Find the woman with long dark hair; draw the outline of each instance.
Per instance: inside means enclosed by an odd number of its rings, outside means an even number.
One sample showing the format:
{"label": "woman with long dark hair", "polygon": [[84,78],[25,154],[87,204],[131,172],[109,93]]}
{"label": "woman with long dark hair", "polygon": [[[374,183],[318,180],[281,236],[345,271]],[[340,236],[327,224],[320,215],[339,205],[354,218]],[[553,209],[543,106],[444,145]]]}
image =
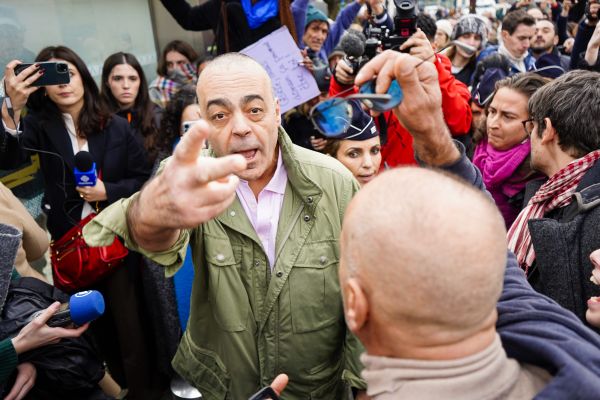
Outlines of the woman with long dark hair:
{"label": "woman with long dark hair", "polygon": [[[47,226],[53,241],[58,240],[71,228],[86,216],[138,191],[149,176],[148,162],[144,151],[135,138],[127,121],[112,114],[103,106],[98,88],[86,66],[79,56],[70,49],[63,46],[43,48],[36,58],[36,63],[16,76],[13,68],[20,63],[13,60],[5,69],[5,86],[10,105],[5,102],[2,109],[3,134],[0,149],[0,168],[14,167],[33,153],[39,153],[45,187],[43,207],[48,216]],[[113,273],[92,286],[105,296],[106,313],[91,325],[91,331],[112,375],[120,385],[129,389],[128,399],[151,399],[160,396],[160,380],[156,378],[152,366],[151,330],[147,329],[143,304],[139,286],[139,254],[130,252],[123,264],[116,268]],[[38,63],[45,61],[66,63],[70,76],[70,83],[38,88],[32,85],[43,73]],[[81,151],[88,151],[96,165],[98,178],[95,186],[78,187],[74,178],[75,154]],[[20,114],[27,103],[28,113],[21,121]]]}
{"label": "woman with long dark hair", "polygon": [[128,120],[137,138],[147,151],[150,162],[153,162],[156,155],[154,144],[160,120],[160,108],[151,102],[145,75],[141,65],[133,54],[120,52],[111,55],[105,60],[102,71],[101,96],[112,112]]}

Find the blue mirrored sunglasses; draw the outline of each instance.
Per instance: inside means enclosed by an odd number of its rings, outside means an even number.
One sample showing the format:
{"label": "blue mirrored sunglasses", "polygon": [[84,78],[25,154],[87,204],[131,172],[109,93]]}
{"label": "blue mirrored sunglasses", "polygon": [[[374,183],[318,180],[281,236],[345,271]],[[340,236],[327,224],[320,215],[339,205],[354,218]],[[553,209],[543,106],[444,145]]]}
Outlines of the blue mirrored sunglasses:
{"label": "blue mirrored sunglasses", "polygon": [[[378,112],[388,111],[401,103],[403,99],[403,93],[398,83],[394,80],[385,94],[375,94],[375,81],[368,82],[360,88],[359,93],[350,95],[344,98],[336,97],[327,99],[315,105],[310,112],[310,117],[317,130],[326,137],[330,138],[334,138],[341,135],[346,132],[350,125],[352,120],[352,108],[348,101],[352,99],[359,100],[365,107]],[[337,95],[342,95],[352,89],[349,89]]]}

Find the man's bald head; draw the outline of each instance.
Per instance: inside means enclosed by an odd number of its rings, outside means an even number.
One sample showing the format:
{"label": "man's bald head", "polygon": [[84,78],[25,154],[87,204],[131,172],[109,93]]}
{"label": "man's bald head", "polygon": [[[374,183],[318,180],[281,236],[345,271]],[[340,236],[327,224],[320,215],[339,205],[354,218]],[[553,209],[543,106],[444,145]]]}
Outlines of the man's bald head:
{"label": "man's bald head", "polygon": [[427,336],[443,332],[450,332],[456,340],[461,340],[495,319],[495,309],[501,290],[506,259],[506,233],[502,217],[491,200],[485,194],[450,176],[427,169],[406,167],[386,172],[364,187],[351,203],[344,220],[341,243],[342,263],[340,272],[343,288],[350,278],[359,284],[368,301],[368,320],[384,330],[386,322],[392,329],[403,330],[422,337],[426,342]]}
{"label": "man's bald head", "polygon": [[281,116],[278,100],[274,97],[270,77],[261,65],[248,56],[236,53],[228,53],[214,59],[200,74],[197,90],[201,117],[208,122],[210,129],[208,136],[208,144],[217,157],[238,153],[246,158],[247,169],[236,174],[242,179],[248,181],[251,188],[258,194],[270,180],[276,169],[278,157],[277,145]]}
{"label": "man's bald head", "polygon": [[226,76],[232,74],[242,73],[253,78],[254,82],[260,82],[264,81],[268,86],[269,91],[273,94],[272,83],[270,77],[262,65],[252,58],[244,54],[231,52],[221,55],[212,60],[204,69],[198,78],[197,87],[199,98],[202,90],[205,86],[205,82],[209,82],[222,76]]}

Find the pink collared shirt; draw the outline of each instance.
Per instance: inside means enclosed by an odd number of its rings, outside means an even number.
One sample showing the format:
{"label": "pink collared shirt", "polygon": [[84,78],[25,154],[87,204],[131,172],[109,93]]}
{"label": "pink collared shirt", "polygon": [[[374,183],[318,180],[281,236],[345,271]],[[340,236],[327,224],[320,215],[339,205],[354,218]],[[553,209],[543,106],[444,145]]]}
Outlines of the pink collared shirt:
{"label": "pink collared shirt", "polygon": [[275,250],[277,229],[287,183],[287,172],[282,160],[281,149],[278,149],[279,154],[275,173],[269,182],[259,194],[257,200],[248,184],[248,182],[240,179],[240,183],[236,190],[237,195],[244,210],[256,232],[262,244],[272,271],[275,260]]}

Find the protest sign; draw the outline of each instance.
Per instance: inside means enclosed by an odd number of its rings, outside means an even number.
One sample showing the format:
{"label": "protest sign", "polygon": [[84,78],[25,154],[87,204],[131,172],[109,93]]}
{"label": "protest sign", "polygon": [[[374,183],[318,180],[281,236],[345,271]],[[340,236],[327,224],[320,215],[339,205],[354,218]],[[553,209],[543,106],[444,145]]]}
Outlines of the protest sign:
{"label": "protest sign", "polygon": [[319,90],[312,74],[303,66],[299,64],[303,58],[299,49],[286,27],[282,27],[242,50],[240,52],[253,58],[263,66],[271,78],[274,90],[279,100],[282,113],[319,95]]}

